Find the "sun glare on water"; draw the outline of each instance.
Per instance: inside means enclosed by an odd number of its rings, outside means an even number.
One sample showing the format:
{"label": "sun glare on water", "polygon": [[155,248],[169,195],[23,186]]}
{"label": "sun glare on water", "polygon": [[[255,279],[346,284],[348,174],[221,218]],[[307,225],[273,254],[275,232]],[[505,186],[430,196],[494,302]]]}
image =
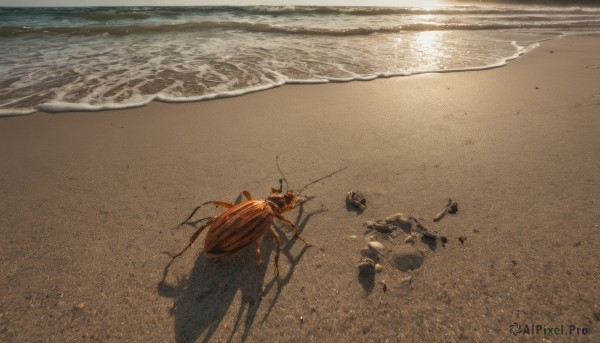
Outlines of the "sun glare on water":
{"label": "sun glare on water", "polygon": [[386,4],[382,4],[385,6],[394,7],[417,7],[422,8],[428,10],[447,5],[443,0],[406,0],[404,1],[386,1]]}
{"label": "sun glare on water", "polygon": [[434,70],[444,66],[444,39],[445,31],[424,31],[422,32],[417,32],[399,35],[396,39],[399,48],[402,47],[408,48],[415,54],[419,55],[419,60],[420,68],[427,70]]}

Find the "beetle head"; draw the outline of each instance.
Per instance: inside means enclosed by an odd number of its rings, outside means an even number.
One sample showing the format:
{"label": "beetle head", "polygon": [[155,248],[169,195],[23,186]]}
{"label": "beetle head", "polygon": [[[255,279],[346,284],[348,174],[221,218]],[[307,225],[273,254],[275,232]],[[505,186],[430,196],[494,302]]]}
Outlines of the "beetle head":
{"label": "beetle head", "polygon": [[289,211],[296,201],[298,196],[295,192],[288,191],[284,193],[274,193],[269,196],[266,200],[276,206],[274,209],[279,213],[285,212]]}
{"label": "beetle head", "polygon": [[285,200],[287,205],[289,206],[289,205],[293,206],[297,199],[298,195],[290,191],[288,191],[284,193],[283,196]]}

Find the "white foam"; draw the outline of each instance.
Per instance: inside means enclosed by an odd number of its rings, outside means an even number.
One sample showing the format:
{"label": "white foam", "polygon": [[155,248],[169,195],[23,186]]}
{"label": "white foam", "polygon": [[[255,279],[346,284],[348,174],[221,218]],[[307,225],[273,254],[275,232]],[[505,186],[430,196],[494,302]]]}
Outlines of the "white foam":
{"label": "white foam", "polygon": [[116,103],[108,103],[100,105],[95,105],[83,103],[72,103],[57,101],[50,102],[39,105],[36,110],[44,112],[52,113],[69,112],[89,112],[109,110],[114,110],[138,107],[144,106],[151,102],[152,98],[151,97],[148,101],[135,103],[118,104]]}
{"label": "white foam", "polygon": [[154,100],[173,103],[204,101],[222,98],[234,97],[254,92],[266,90],[286,84],[319,84],[333,82],[370,81],[378,78],[401,77],[431,73],[442,73],[472,71],[484,70],[501,67],[539,45],[537,42],[525,46],[517,44],[517,41],[510,42],[515,47],[516,52],[512,55],[496,62],[480,66],[461,68],[435,69],[418,70],[398,72],[386,72],[364,75],[355,75],[347,77],[332,77],[313,79],[286,79],[281,75],[277,75],[278,77],[270,83],[234,90],[228,90],[216,93],[197,96],[174,96],[170,94],[162,92],[152,96],[147,96],[141,101],[120,103],[112,102],[107,102],[100,104],[81,103],[61,101],[50,101],[42,104],[33,109],[0,109],[0,116],[19,115],[29,114],[38,111],[51,113],[89,111],[116,110],[143,106]]}
{"label": "white foam", "polygon": [[36,110],[34,109],[12,109],[8,108],[4,109],[5,108],[1,109],[0,110],[0,117],[18,116],[31,114],[36,112]]}

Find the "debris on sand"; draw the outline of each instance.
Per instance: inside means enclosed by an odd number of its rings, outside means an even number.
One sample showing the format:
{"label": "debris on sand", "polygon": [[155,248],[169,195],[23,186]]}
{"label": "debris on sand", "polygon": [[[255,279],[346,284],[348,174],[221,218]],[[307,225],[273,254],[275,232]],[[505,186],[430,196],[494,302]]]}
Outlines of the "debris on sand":
{"label": "debris on sand", "polygon": [[[387,234],[391,233],[400,228],[409,233],[413,231],[413,230],[426,237],[433,239],[437,239],[437,232],[429,230],[422,225],[419,220],[413,217],[408,217],[401,213],[396,214],[388,217],[385,220],[367,221],[364,224],[368,230],[375,230],[382,233]],[[410,240],[405,243],[412,244]]]}
{"label": "debris on sand", "polygon": [[364,223],[367,229],[371,230],[375,230],[382,233],[391,233],[398,228],[382,220],[378,220],[376,221],[368,221]]}
{"label": "debris on sand", "polygon": [[[366,292],[370,293],[373,289],[376,278],[395,276],[404,277],[398,279],[399,284],[409,283],[423,265],[426,255],[425,251],[419,248],[420,242],[425,244],[435,251],[436,243],[444,247],[448,242],[448,238],[441,235],[436,231],[427,228],[421,223],[424,222],[427,226],[426,219],[418,218],[401,213],[397,213],[387,217],[383,220],[379,219],[364,222],[364,226],[369,230],[363,233],[371,235],[367,239],[368,247],[364,247],[360,250],[362,257],[358,265],[359,275],[358,280]],[[454,214],[458,212],[458,203],[449,197],[445,208],[433,218],[433,222],[439,222],[447,213]],[[365,208],[353,204],[361,198],[356,192],[351,191],[347,195],[347,203],[352,205],[359,209]],[[458,237],[460,244],[465,244],[467,239],[466,235]],[[379,281],[383,286],[383,292],[387,292],[387,286],[384,281]],[[421,237],[418,244],[416,240]],[[475,233],[480,232],[476,228]],[[383,240],[385,245],[379,242]]]}
{"label": "debris on sand", "polygon": [[438,236],[437,237],[437,232],[428,230],[428,229],[423,226],[416,218],[410,216],[410,220],[413,221],[414,225],[413,226],[414,230],[425,237],[427,237],[435,240]]}
{"label": "debris on sand", "polygon": [[407,216],[401,213],[396,213],[396,214],[389,216],[385,219],[385,222],[401,228],[406,231],[410,230],[412,226],[412,222],[410,221],[410,217]]}
{"label": "debris on sand", "polygon": [[434,222],[438,222],[440,220],[444,217],[446,213],[455,214],[458,210],[458,203],[453,200],[454,199],[449,198],[446,206],[441,212],[436,215],[433,219]]}
{"label": "debris on sand", "polygon": [[388,234],[392,233],[401,229],[405,231],[410,232],[413,224],[408,217],[401,213],[398,213],[393,215],[389,216],[384,220],[368,221],[364,222],[364,224],[368,230],[375,230],[381,233]]}
{"label": "debris on sand", "polygon": [[346,194],[346,203],[354,207],[358,210],[359,213],[365,210],[366,206],[366,198],[361,193],[353,191],[351,191]]}
{"label": "debris on sand", "polygon": [[452,199],[450,197],[449,199],[449,205],[447,206],[448,210],[448,213],[453,214],[455,214],[457,211],[458,213],[458,203]]}

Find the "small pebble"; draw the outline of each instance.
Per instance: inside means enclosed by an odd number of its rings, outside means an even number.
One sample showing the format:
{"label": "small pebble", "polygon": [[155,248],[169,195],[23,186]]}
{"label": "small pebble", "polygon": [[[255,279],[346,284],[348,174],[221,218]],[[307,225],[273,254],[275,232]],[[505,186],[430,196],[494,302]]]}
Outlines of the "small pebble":
{"label": "small pebble", "polygon": [[380,264],[375,264],[375,271],[380,272],[384,269],[383,268]]}
{"label": "small pebble", "polygon": [[410,235],[406,237],[404,241],[405,244],[413,244],[415,243],[414,239],[412,235]]}
{"label": "small pebble", "polygon": [[384,245],[376,241],[372,241],[368,243],[369,248],[370,248],[383,255],[383,253],[385,249]]}
{"label": "small pebble", "polygon": [[84,310],[85,309],[85,305],[84,303],[80,303],[76,305],[75,304],[75,309],[79,310],[80,311]]}
{"label": "small pebble", "polygon": [[442,238],[441,236],[441,242],[444,244],[448,242],[448,241],[447,237],[443,236]]}
{"label": "small pebble", "polygon": [[464,242],[468,239],[464,236],[460,236],[458,239],[462,245],[463,243],[464,245]]}

